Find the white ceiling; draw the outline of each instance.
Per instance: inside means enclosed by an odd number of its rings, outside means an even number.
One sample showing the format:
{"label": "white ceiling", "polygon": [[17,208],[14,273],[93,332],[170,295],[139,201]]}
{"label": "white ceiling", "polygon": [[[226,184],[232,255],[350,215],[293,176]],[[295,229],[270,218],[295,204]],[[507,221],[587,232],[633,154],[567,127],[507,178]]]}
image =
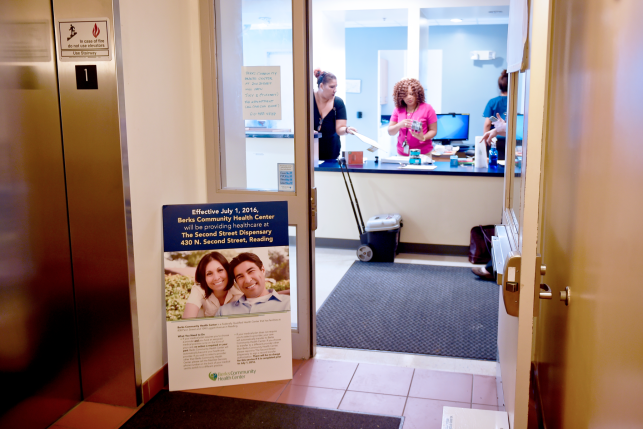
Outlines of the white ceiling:
{"label": "white ceiling", "polygon": [[[509,6],[476,6],[474,7],[448,8],[425,8],[421,9],[422,16],[427,19],[429,25],[469,25],[508,24],[509,16]],[[456,23],[452,22],[451,19],[462,19],[462,22]]]}
{"label": "white ceiling", "polygon": [[[475,25],[508,24],[509,6],[476,6],[469,7],[424,8],[420,9],[425,24],[432,25]],[[366,27],[377,27],[408,26],[408,9],[380,9],[378,10],[347,10],[345,14],[345,24],[347,28]],[[462,22],[455,23],[450,20],[455,18],[462,19]]]}
{"label": "white ceiling", "polygon": [[346,27],[381,27],[404,26],[408,25],[408,9],[388,9],[384,10],[380,9],[378,10],[349,10],[345,12],[345,23]]}
{"label": "white ceiling", "polygon": [[371,10],[403,9],[412,8],[444,8],[467,7],[494,6],[509,6],[511,0],[397,0],[393,1],[389,0],[312,0],[313,4],[313,14],[322,11],[338,11]]}
{"label": "white ceiling", "polygon": [[[469,25],[508,24],[509,5],[489,6],[494,3],[507,3],[506,0],[451,0],[452,4],[465,1],[469,4],[478,4],[478,6],[454,7],[422,7],[420,11],[425,24],[432,25]],[[397,9],[388,8],[366,9],[369,4],[373,4],[373,0],[342,0],[342,7],[353,6],[354,9],[340,9],[341,13],[345,14],[345,24],[346,28],[361,27],[381,27],[408,26],[408,0],[396,0],[395,4],[401,8]],[[291,29],[291,0],[242,0],[243,24],[252,29]],[[328,4],[318,0],[313,0],[313,13],[320,13],[322,4],[327,13],[334,13],[327,10]],[[411,0],[424,6],[442,4],[440,0]],[[454,17],[464,20],[459,23],[450,22]]]}

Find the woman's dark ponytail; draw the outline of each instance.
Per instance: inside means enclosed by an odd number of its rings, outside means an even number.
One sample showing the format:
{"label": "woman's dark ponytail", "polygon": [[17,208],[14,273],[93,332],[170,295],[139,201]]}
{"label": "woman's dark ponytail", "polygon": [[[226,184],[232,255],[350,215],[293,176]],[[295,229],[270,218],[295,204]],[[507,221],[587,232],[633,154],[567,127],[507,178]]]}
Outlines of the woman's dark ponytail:
{"label": "woman's dark ponytail", "polygon": [[501,92],[505,92],[506,94],[508,87],[508,75],[507,70],[503,70],[498,80],[498,85]]}

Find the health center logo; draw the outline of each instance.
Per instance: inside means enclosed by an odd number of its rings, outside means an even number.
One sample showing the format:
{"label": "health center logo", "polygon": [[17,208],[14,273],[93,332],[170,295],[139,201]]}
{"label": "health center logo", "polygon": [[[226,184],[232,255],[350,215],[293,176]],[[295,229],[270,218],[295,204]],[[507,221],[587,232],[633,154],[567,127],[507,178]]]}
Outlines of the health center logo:
{"label": "health center logo", "polygon": [[216,373],[211,373],[213,372],[209,373],[209,378],[214,381],[216,381],[218,377],[218,374]]}

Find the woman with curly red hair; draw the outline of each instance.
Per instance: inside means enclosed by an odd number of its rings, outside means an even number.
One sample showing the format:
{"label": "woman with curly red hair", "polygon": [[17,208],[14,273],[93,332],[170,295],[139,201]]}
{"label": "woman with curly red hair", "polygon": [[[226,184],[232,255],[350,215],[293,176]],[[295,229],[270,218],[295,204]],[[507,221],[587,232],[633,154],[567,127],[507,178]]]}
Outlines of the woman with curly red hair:
{"label": "woman with curly red hair", "polygon": [[[422,154],[430,153],[433,148],[432,139],[437,133],[437,115],[432,106],[426,103],[424,91],[419,81],[412,78],[405,78],[395,84],[393,91],[393,98],[396,108],[391,116],[388,131],[389,135],[393,136],[398,133],[397,151],[399,155],[408,156],[411,149],[420,149]],[[414,121],[419,121],[421,125],[421,131],[413,131],[412,126]]]}
{"label": "woman with curly red hair", "polygon": [[345,105],[342,99],[336,96],[337,86],[337,79],[335,75],[329,72],[325,72],[320,69],[314,69],[314,75],[317,80],[318,89],[314,93],[315,100],[314,107],[314,126],[316,131],[321,132],[322,136],[319,140],[319,160],[326,160],[337,159],[339,156],[341,144],[339,136],[350,134],[357,131],[347,125],[347,117]]}

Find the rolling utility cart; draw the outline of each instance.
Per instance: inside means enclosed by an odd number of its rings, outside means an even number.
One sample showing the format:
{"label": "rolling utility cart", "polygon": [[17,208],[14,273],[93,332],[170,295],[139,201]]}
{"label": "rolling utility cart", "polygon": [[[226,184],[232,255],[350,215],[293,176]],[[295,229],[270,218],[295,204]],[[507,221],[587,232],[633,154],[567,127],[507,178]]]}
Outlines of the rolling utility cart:
{"label": "rolling utility cart", "polygon": [[[402,222],[402,216],[399,214],[383,214],[371,217],[365,225],[346,163],[345,158],[339,158],[339,163],[353,211],[358,229],[361,243],[357,250],[358,259],[365,262],[394,262],[394,258],[398,253],[398,247]],[[346,175],[344,175],[344,167],[346,167]]]}

